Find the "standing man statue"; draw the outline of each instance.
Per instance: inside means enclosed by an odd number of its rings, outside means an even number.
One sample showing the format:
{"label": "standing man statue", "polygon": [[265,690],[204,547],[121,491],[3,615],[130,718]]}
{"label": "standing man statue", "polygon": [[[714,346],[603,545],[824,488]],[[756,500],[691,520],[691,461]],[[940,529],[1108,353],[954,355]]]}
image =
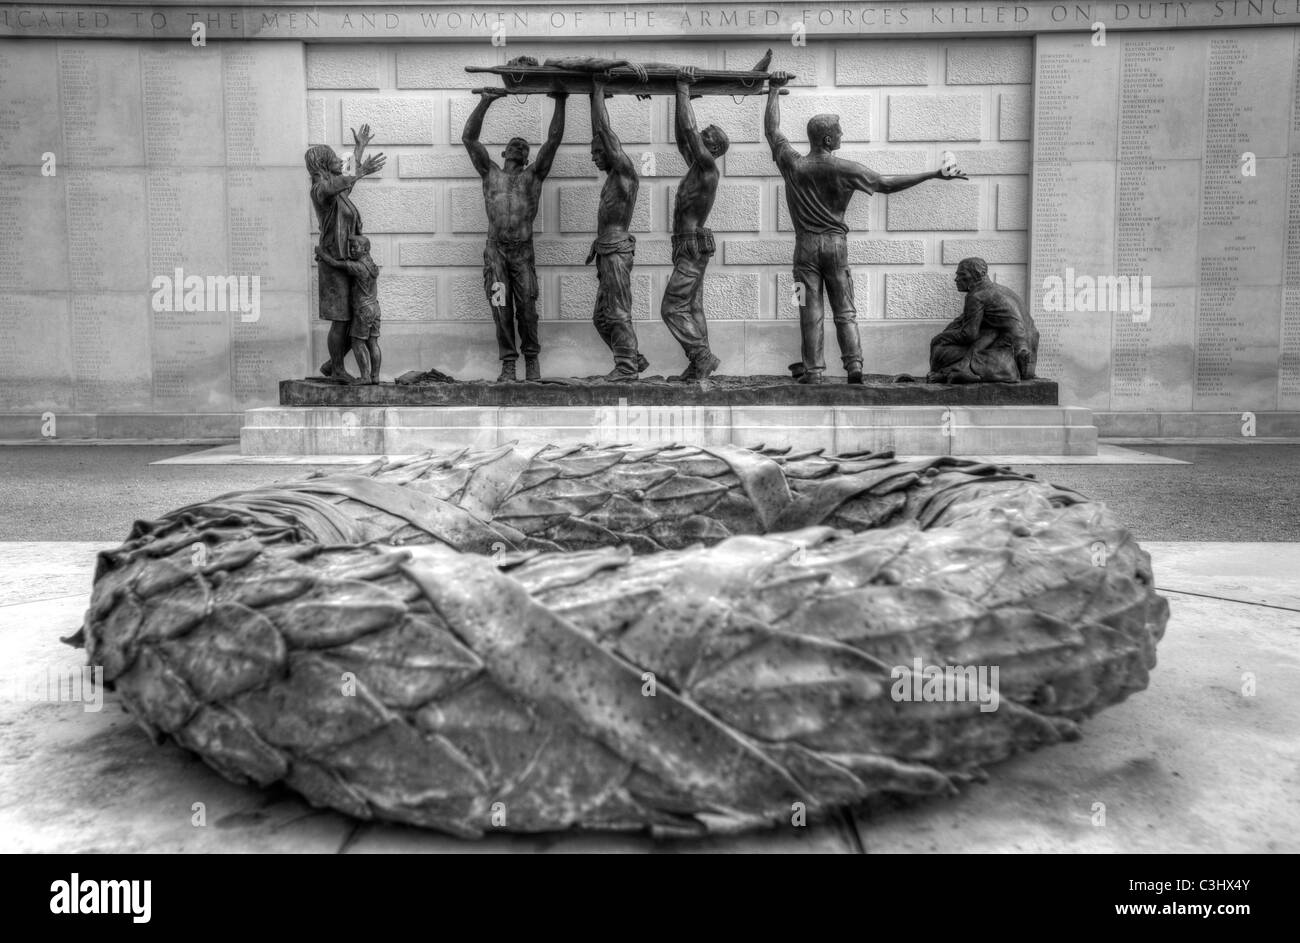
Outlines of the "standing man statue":
{"label": "standing man statue", "polygon": [[538,288],[533,245],[533,224],[537,214],[543,182],[549,173],[563,133],[567,92],[554,92],[555,106],[548,134],[533,165],[528,165],[530,145],[523,137],[512,137],[502,153],[504,168],[495,164],[479,139],[484,117],[493,101],[506,95],[505,89],[486,88],[464,127],[461,140],[483,181],[482,185],[489,229],[484,255],[484,288],[495,322],[501,370],[496,382],[515,381],[517,360],[516,334],[525,359],[525,379],[540,380],[538,321],[536,306]]}
{"label": "standing man statue", "polygon": [[675,132],[677,147],[689,168],[677,188],[673,214],[672,257],[674,269],[665,289],[660,311],[663,321],[686,353],[690,364],[679,379],[689,380],[705,379],[719,367],[720,361],[710,350],[703,304],[703,282],[705,271],[716,249],[712,232],[704,226],[715,200],[720,175],[716,159],[728,150],[729,138],[717,125],[711,125],[702,132],[697,127],[689,92],[690,85],[696,80],[694,67],[686,67],[678,71],[676,87]]}
{"label": "standing man statue", "polygon": [[808,120],[809,155],[799,155],[779,130],[779,92],[792,76],[786,72],[773,72],[769,78],[768,99],[765,116],[766,137],[785,182],[786,199],[796,235],[793,274],[799,292],[803,373],[798,377],[801,383],[824,382],[824,331],[823,286],[830,299],[839,347],[849,383],[861,383],[863,362],[847,250],[845,212],[855,191],[871,193],[895,193],[931,179],[967,179],[965,174],[954,168],[912,175],[883,176],[858,163],[836,157],[832,152],[841,146],[842,134],[837,115],[819,114]]}
{"label": "standing man statue", "polygon": [[586,262],[596,261],[599,282],[593,316],[595,328],[614,356],[614,369],[604,378],[611,380],[635,380],[650,364],[639,352],[632,321],[631,276],[636,241],[629,231],[639,188],[639,179],[632,160],[627,156],[611,127],[605,103],[606,75],[594,74],[591,98],[593,138],[591,148],[593,163],[607,175],[599,199],[596,236]]}

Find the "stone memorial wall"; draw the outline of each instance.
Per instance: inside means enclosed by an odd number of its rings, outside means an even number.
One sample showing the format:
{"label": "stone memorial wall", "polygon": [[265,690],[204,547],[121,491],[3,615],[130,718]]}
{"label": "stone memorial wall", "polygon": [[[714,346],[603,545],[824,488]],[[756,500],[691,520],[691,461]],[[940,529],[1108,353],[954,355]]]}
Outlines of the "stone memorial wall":
{"label": "stone memorial wall", "polygon": [[294,42],[210,44],[0,40],[0,214],[7,232],[0,244],[0,406],[9,435],[32,435],[53,415],[58,436],[226,435],[244,408],[276,402],[278,379],[308,371],[310,252],[302,153],[306,132],[303,46]]}
{"label": "stone memorial wall", "polygon": [[1300,119],[1297,109],[1297,30],[1287,29],[1112,34],[1102,47],[1086,36],[1039,36],[1036,61],[1031,274],[1033,313],[1042,333],[1040,373],[1060,379],[1072,402],[1103,411],[1193,413],[1296,410],[1300,404]]}

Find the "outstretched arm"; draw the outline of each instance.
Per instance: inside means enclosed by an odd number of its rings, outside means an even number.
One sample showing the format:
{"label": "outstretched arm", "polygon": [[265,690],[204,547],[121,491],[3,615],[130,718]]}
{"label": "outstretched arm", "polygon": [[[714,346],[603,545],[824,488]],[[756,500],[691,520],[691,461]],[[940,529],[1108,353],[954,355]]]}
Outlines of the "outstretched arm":
{"label": "outstretched arm", "polygon": [[605,81],[596,75],[593,79],[593,90],[591,98],[592,108],[592,123],[593,135],[599,142],[613,164],[631,164],[630,160],[623,151],[620,140],[612,130],[604,99]]}
{"label": "outstretched arm", "polygon": [[765,114],[764,125],[766,138],[772,151],[774,160],[778,157],[778,152],[790,144],[780,130],[779,99],[781,88],[789,81],[791,74],[779,71],[771,73],[768,80],[768,98]]}
{"label": "outstretched arm", "polygon": [[555,101],[553,114],[547,137],[539,151],[532,170],[539,180],[544,179],[549,174],[559,145],[562,139],[565,121],[566,102],[568,93],[561,91],[550,94]]}
{"label": "outstretched arm", "polygon": [[939,179],[939,173],[935,171],[918,174],[885,176],[875,175],[877,183],[873,191],[887,194],[905,190],[930,179]]}
{"label": "outstretched arm", "polygon": [[713,158],[705,146],[697,125],[690,99],[689,87],[696,79],[694,67],[686,67],[679,70],[676,85],[675,134],[677,148],[682,157],[690,164],[711,162]]}
{"label": "outstretched arm", "polygon": [[484,88],[477,106],[466,121],[462,133],[462,142],[468,152],[473,165],[480,176],[486,176],[493,164],[486,149],[479,140],[483,121],[487,111],[495,99],[502,97],[507,93],[502,89]]}
{"label": "outstretched arm", "polygon": [[933,179],[951,180],[956,179],[969,179],[966,174],[954,167],[946,174],[943,168],[935,171],[908,175],[879,176],[869,171],[875,179],[874,187],[867,192],[892,193],[907,189],[925,181]]}

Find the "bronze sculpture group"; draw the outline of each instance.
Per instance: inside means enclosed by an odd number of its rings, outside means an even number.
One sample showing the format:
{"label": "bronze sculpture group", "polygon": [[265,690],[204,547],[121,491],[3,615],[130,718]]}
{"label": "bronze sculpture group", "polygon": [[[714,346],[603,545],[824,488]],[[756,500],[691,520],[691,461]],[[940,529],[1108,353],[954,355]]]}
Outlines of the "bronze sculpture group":
{"label": "bronze sculpture group", "polygon": [[[791,367],[799,384],[824,383],[824,298],[830,302],[842,364],[850,384],[863,383],[863,357],[857,323],[845,214],[854,194],[896,193],[929,180],[969,179],[951,165],[925,173],[887,176],[835,155],[843,137],[838,115],[820,114],[808,120],[809,153],[800,155],[781,132],[779,98],[793,74],[766,71],[770,51],[753,70],[741,73],[710,72],[703,80],[695,68],[602,58],[514,59],[503,68],[475,69],[506,75],[508,88],[478,88],[480,100],[463,127],[462,141],[482,182],[488,228],[483,267],[484,291],[495,322],[501,382],[516,381],[518,354],[524,354],[526,380],[541,380],[533,227],[543,186],[563,136],[567,99],[573,86],[590,87],[593,162],[605,175],[597,207],[596,233],[586,263],[595,262],[598,285],[592,323],[614,359],[605,381],[636,380],[650,365],[640,352],[632,317],[632,273],[636,241],[630,230],[640,183],[637,168],[612,128],[605,102],[611,89],[644,97],[657,93],[674,95],[676,145],[688,168],[677,189],[673,212],[671,272],[660,305],[660,317],[689,360],[680,380],[706,380],[721,364],[709,345],[703,290],[705,271],[717,247],[707,223],[721,175],[718,160],[730,146],[726,132],[715,125],[698,129],[691,95],[732,91],[731,77],[740,77],[746,90],[766,85],[765,136],[782,177],[795,237],[792,277],[800,316],[801,359]],[[371,134],[367,125],[354,134],[356,176],[343,175],[342,161],[325,145],[312,147],[306,157],[320,229],[320,317],[331,322],[324,376],[353,383],[342,361],[352,348],[365,383],[376,383],[380,360],[376,268],[362,246],[360,216],[348,195],[356,181],[383,168],[384,156],[363,157]],[[990,280],[981,258],[962,260],[955,283],[967,296],[963,313],[932,341],[928,383],[1012,382],[1033,379],[1038,337],[1027,307],[1015,292]],[[530,165],[530,144],[522,137],[510,138],[497,165],[478,138],[491,103],[510,93],[546,93],[555,103],[547,138]]]}

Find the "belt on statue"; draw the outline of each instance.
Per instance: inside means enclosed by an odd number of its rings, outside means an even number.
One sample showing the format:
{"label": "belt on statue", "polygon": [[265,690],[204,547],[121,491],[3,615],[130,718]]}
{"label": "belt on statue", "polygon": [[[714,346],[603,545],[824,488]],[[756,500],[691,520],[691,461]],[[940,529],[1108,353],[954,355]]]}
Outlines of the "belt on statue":
{"label": "belt on statue", "polygon": [[692,256],[711,255],[715,253],[716,247],[712,231],[706,228],[672,235],[672,248],[674,255],[683,250],[689,252]]}
{"label": "belt on statue", "polygon": [[634,251],[635,245],[635,237],[626,233],[602,236],[593,241],[590,251],[584,263],[589,264],[599,255],[608,255]]}

